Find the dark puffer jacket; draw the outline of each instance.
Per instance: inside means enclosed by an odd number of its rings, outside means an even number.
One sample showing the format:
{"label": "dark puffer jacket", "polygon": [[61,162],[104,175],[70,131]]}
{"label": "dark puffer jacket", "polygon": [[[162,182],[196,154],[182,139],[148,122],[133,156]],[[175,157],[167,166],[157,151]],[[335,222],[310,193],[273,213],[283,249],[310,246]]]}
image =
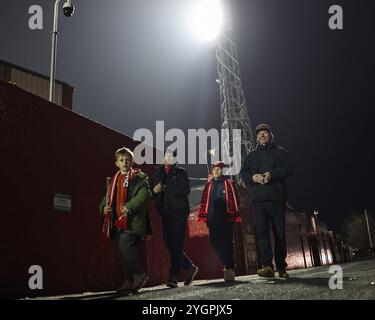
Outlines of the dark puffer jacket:
{"label": "dark puffer jacket", "polygon": [[[243,180],[246,185],[251,191],[252,202],[273,201],[287,202],[287,195],[286,178],[293,174],[293,167],[290,162],[288,154],[286,150],[277,146],[274,142],[263,145],[258,145],[256,149],[249,153],[245,159],[243,166],[240,173]],[[272,179],[265,185],[253,183],[252,176],[256,174],[262,174],[269,171]]]}
{"label": "dark puffer jacket", "polygon": [[152,181],[153,187],[159,183],[166,185],[165,192],[161,192],[157,194],[154,193],[155,205],[160,215],[173,215],[177,214],[188,217],[190,210],[188,196],[190,193],[190,185],[187,173],[184,169],[174,165],[171,168],[167,176],[164,171],[164,165],[160,165],[154,175]]}

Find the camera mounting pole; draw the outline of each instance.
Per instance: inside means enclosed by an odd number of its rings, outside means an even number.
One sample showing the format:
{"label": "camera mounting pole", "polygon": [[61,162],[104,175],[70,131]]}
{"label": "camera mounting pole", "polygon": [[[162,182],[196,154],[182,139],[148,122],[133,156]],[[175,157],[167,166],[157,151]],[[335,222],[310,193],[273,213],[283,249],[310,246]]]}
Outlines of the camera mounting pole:
{"label": "camera mounting pole", "polygon": [[58,12],[59,4],[60,0],[55,0],[54,13],[53,27],[52,34],[52,44],[51,57],[50,78],[49,100],[49,101],[54,102],[55,92],[55,86],[56,64],[56,56],[57,42],[57,38],[58,30],[57,32],[58,20]]}
{"label": "camera mounting pole", "polygon": [[[56,0],[55,2],[54,9],[53,29],[52,32],[52,46],[51,55],[50,76],[49,99],[49,101],[54,102],[55,102],[55,86],[56,68],[57,46],[58,24],[59,6],[60,0]],[[66,0],[64,7],[66,6],[70,8],[71,9],[68,15],[64,13],[65,15],[70,16],[72,16],[74,12],[74,7],[71,0]]]}

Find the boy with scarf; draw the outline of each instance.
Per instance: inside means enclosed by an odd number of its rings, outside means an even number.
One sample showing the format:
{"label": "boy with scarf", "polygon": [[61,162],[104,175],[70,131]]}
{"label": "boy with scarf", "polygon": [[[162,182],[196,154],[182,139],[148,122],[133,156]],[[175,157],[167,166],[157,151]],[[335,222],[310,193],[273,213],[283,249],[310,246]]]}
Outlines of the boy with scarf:
{"label": "boy with scarf", "polygon": [[133,152],[129,149],[124,147],[119,149],[115,152],[116,166],[120,169],[111,180],[109,186],[106,197],[102,200],[101,210],[104,216],[102,245],[104,246],[111,238],[116,240],[121,258],[124,281],[122,285],[116,292],[126,295],[132,293],[136,293],[148,282],[148,277],[138,252],[138,248],[142,239],[146,234],[150,234],[150,226],[148,214],[148,206],[152,196],[149,185],[148,176],[139,169],[133,168]]}
{"label": "boy with scarf", "polygon": [[235,186],[228,176],[223,176],[223,168],[227,166],[221,160],[213,163],[211,167],[212,177],[205,185],[201,200],[201,205],[199,213],[199,221],[206,222],[209,229],[210,241],[224,267],[224,281],[235,281],[235,263],[234,258],[233,235],[234,223],[240,221],[238,198],[236,193]]}

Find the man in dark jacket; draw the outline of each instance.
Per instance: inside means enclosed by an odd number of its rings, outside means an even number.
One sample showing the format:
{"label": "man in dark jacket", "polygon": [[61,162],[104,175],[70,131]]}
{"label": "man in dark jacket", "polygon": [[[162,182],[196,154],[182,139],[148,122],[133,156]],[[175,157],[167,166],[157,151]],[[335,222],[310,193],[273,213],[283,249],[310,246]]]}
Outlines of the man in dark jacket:
{"label": "man in dark jacket", "polygon": [[261,124],[256,127],[257,148],[247,155],[240,173],[245,185],[250,189],[255,220],[256,230],[262,268],[258,270],[258,275],[264,277],[274,277],[275,273],[272,261],[273,255],[270,239],[269,225],[271,222],[275,243],[275,261],[277,270],[281,278],[288,278],[288,274],[286,271],[287,265],[285,261],[287,253],[287,249],[285,237],[285,213],[287,197],[286,179],[294,172],[286,150],[276,145],[273,141],[273,135],[270,128],[267,124]]}
{"label": "man in dark jacket", "polygon": [[174,153],[167,150],[165,154],[164,164],[159,167],[153,177],[153,191],[155,202],[155,206],[162,218],[163,233],[164,241],[169,252],[171,264],[167,287],[176,288],[179,274],[181,268],[187,271],[188,276],[184,283],[185,287],[191,284],[198,270],[198,269],[187,256],[183,250],[187,221],[190,211],[188,196],[190,193],[190,186],[187,174],[185,170],[177,166]]}

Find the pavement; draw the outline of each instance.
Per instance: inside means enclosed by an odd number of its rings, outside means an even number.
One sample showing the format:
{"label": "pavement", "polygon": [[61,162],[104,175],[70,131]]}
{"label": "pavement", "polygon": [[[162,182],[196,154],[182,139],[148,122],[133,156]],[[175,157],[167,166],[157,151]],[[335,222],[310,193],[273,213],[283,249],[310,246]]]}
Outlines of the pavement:
{"label": "pavement", "polygon": [[[81,294],[38,298],[50,300],[276,300],[349,300],[375,300],[375,259],[364,260],[331,266],[326,266],[294,270],[289,271],[290,279],[273,278],[269,279],[261,278],[256,275],[250,275],[237,277],[234,283],[225,283],[222,279],[194,281],[190,287],[184,287],[182,282],[177,289],[171,289],[161,285],[142,289],[137,295],[121,296],[113,292],[89,292]],[[333,284],[337,289],[330,288],[329,283]],[[340,282],[340,270],[342,270],[342,282]],[[339,288],[342,283],[342,289]]]}

